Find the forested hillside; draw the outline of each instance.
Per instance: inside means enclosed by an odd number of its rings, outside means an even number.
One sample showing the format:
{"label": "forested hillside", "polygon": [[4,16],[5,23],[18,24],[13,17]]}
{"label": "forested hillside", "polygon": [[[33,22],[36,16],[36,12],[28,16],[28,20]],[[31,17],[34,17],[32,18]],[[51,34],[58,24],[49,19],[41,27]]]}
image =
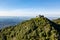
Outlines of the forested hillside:
{"label": "forested hillside", "polygon": [[[60,40],[59,37],[60,39],[60,25],[56,23],[55,24],[55,20],[54,22],[43,16],[38,16],[35,18],[33,18],[29,20],[23,21],[23,22],[18,24],[14,26],[7,27],[0,30],[0,40]],[[59,20],[59,22],[60,22],[60,21]]]}

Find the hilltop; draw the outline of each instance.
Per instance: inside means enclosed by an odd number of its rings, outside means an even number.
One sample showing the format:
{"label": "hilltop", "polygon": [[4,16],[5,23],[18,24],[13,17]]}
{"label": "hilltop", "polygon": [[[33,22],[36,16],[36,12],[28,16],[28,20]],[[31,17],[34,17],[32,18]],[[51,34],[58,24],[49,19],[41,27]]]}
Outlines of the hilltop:
{"label": "hilltop", "polygon": [[43,16],[40,15],[35,18],[32,18],[29,20],[24,21],[14,26],[7,27],[3,29],[0,30],[0,40],[60,40],[59,37],[60,39],[60,25],[54,22]]}

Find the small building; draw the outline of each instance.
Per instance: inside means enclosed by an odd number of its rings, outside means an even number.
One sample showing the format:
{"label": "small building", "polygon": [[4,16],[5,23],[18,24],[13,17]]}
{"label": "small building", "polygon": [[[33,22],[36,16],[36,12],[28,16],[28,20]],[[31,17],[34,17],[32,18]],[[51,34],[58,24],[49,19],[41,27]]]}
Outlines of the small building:
{"label": "small building", "polygon": [[39,17],[45,17],[43,15],[39,15]]}

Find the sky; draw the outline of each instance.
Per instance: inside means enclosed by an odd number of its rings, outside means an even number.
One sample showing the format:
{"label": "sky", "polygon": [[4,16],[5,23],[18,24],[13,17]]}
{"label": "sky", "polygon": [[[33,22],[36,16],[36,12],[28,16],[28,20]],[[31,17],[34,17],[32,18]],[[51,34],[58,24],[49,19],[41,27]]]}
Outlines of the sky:
{"label": "sky", "polygon": [[43,15],[47,17],[60,17],[60,0],[0,0],[0,16],[32,16]]}

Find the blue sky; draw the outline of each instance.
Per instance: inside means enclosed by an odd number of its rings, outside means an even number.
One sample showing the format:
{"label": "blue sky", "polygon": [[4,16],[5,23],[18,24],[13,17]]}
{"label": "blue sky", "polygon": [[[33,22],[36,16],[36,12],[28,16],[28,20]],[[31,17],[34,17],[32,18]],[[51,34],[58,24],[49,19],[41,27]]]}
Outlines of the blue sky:
{"label": "blue sky", "polygon": [[40,14],[48,17],[49,16],[50,17],[51,16],[56,17],[60,17],[60,0],[0,0],[0,16],[36,16]]}

